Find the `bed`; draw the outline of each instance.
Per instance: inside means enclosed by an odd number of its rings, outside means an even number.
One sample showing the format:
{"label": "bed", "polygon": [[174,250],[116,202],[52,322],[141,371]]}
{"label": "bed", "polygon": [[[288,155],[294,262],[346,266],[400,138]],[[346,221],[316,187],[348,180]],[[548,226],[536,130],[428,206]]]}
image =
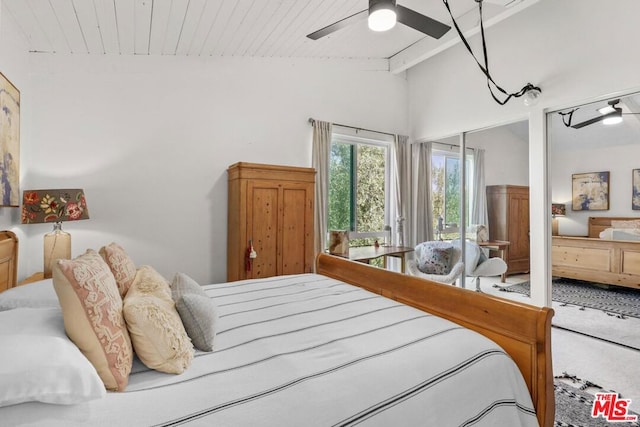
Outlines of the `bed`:
{"label": "bed", "polygon": [[[588,237],[552,236],[552,276],[562,277],[640,289],[640,236],[638,232],[639,228],[633,226],[640,221],[639,217],[590,217],[588,223]],[[615,223],[624,225],[628,228],[618,226],[614,227]]]}
{"label": "bed", "polygon": [[[83,403],[67,404],[25,403],[0,407],[0,420],[11,425],[79,426],[146,425],[205,425],[228,426],[261,425],[367,425],[468,425],[553,426],[554,404],[550,338],[551,309],[534,307],[396,273],[321,253],[316,260],[316,273],[208,285],[201,287],[219,310],[214,352],[195,351],[192,365],[180,375],[161,374],[135,360],[127,388],[121,392],[98,393]],[[57,341],[65,338],[62,313],[48,293],[50,279],[0,293],[0,317],[0,339],[11,338],[32,347],[16,350],[33,355],[34,342],[42,339],[37,320],[40,316]],[[31,307],[23,298],[20,307],[10,306],[21,291],[48,301]],[[38,340],[24,339],[37,334]]]}

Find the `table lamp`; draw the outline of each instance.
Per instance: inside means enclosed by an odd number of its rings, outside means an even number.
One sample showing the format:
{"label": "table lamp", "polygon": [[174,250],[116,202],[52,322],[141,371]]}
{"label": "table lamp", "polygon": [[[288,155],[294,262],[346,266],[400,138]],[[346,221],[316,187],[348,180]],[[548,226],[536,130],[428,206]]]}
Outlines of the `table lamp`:
{"label": "table lamp", "polygon": [[566,216],[566,205],[558,203],[552,203],[552,235],[556,237],[559,233],[558,228],[558,221],[557,216]]}
{"label": "table lamp", "polygon": [[71,238],[70,234],[62,230],[61,222],[89,219],[89,215],[83,189],[48,189],[44,190],[25,190],[23,193],[22,224],[54,223],[53,231],[44,235],[44,277],[49,279],[52,275],[52,265],[58,259],[71,259]]}

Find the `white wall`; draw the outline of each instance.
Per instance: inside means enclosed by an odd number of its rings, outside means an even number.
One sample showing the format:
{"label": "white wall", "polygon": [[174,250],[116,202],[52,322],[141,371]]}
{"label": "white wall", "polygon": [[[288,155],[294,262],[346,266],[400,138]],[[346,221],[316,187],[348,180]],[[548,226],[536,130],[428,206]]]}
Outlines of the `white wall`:
{"label": "white wall", "polygon": [[[550,176],[553,194],[553,202],[567,204],[567,216],[558,218],[559,234],[584,236],[588,235],[588,216],[638,216],[639,212],[631,209],[632,182],[632,170],[640,168],[638,143],[633,145],[615,146],[604,148],[567,151],[555,146],[549,160]],[[610,171],[609,211],[572,211],[571,207],[572,193],[572,173]]]}
{"label": "white wall", "polygon": [[485,185],[529,185],[528,174],[529,161],[528,150],[528,139],[512,131],[512,126],[499,126],[468,133],[466,137],[467,146],[469,147],[485,149]]}
{"label": "white wall", "polygon": [[[0,3],[0,72],[16,86],[20,92],[21,98],[21,140],[29,139],[30,129],[30,102],[32,95],[29,78],[29,56],[27,52],[27,44],[20,34],[13,20],[8,14],[4,13]],[[0,207],[0,229],[9,229],[16,233],[19,241],[19,251],[18,260],[28,259],[25,235],[20,225],[20,209],[15,207]],[[24,177],[25,166],[28,156],[21,148],[20,158],[21,170],[21,177]],[[19,262],[18,269],[19,278],[25,276],[28,270],[25,263]]]}
{"label": "white wall", "polygon": [[[593,0],[541,0],[525,10],[487,29],[486,34],[490,67],[493,77],[505,89],[513,93],[529,82],[541,87],[543,93],[538,107],[542,108],[574,105],[599,96],[640,87],[638,72],[640,57],[629,47],[628,40],[637,40],[640,36],[640,29],[636,19],[640,12],[640,2],[633,0],[619,0],[612,2]],[[530,111],[520,100],[512,100],[504,106],[498,105],[489,95],[485,77],[462,44],[457,45],[409,70],[410,115],[413,138],[418,139],[432,139],[462,131],[467,131],[509,122],[526,117]],[[476,35],[471,41],[477,57],[482,58],[479,39]]]}
{"label": "white wall", "polygon": [[[405,75],[392,76],[381,61],[350,61],[159,57],[62,56],[37,54],[31,57],[32,116],[30,138],[22,143],[31,160],[24,167],[23,188],[84,188],[91,220],[62,225],[73,237],[73,256],[115,240],[124,246],[137,264],[151,264],[169,279],[176,271],[182,271],[202,282],[225,281],[226,274],[227,166],[239,161],[304,166],[311,166],[311,128],[308,117],[391,132],[407,133],[407,96]],[[30,272],[41,270],[42,256],[41,236],[50,229],[49,225],[22,226],[27,233],[28,256],[21,259]]]}
{"label": "white wall", "polygon": [[[541,86],[543,92],[538,106],[529,110],[517,99],[504,106],[497,105],[488,92],[485,78],[465,48],[459,45],[408,70],[411,137],[415,139],[436,139],[456,133],[529,118],[530,165],[529,170],[531,212],[545,212],[550,202],[547,172],[546,123],[543,116],[546,111],[580,104],[597,97],[635,91],[640,88],[640,57],[630,45],[631,41],[640,39],[640,26],[636,24],[640,11],[640,2],[633,0],[602,1],[596,0],[541,0],[529,8],[486,30],[490,68],[495,80],[510,92],[517,91],[528,82]],[[550,232],[550,216],[531,216],[531,262],[532,298],[535,304],[550,304],[549,286],[544,292],[537,284],[548,283],[550,276],[549,236]],[[478,36],[471,41],[480,58]]]}

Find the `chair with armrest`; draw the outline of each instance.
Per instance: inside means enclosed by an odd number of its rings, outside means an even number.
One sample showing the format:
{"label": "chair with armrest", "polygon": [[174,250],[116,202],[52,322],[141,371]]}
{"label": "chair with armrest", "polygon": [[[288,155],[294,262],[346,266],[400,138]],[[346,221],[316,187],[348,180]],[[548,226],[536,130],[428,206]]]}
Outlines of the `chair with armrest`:
{"label": "chair with armrest", "polygon": [[464,271],[464,265],[460,260],[461,251],[449,242],[437,241],[429,241],[418,244],[415,248],[413,258],[408,260],[406,265],[407,273],[415,276],[442,283],[449,284],[453,284]]}
{"label": "chair with armrest", "polygon": [[[480,247],[475,242],[469,241],[465,241],[465,248],[466,266],[461,261],[461,244],[459,239],[452,242],[425,242],[416,246],[414,259],[407,261],[407,273],[430,280],[444,283],[453,284],[462,273],[475,278],[476,291],[480,291],[480,277],[488,277],[501,275],[506,272],[507,268],[506,262],[500,258],[488,258]],[[448,273],[442,274],[432,274],[427,267],[425,272],[424,264],[420,269],[420,261],[426,258],[433,258],[433,252],[438,253],[438,247],[441,251],[450,246],[450,253],[449,264],[451,267]]]}

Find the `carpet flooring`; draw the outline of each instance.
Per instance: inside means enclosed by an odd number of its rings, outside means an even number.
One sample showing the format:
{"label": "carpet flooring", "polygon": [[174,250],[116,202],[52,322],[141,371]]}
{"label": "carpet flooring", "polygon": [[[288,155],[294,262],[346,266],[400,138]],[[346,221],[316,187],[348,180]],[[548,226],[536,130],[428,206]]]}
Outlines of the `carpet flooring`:
{"label": "carpet flooring", "polygon": [[[587,282],[572,281],[568,279],[554,279],[552,291],[553,306],[555,313],[551,323],[554,327],[582,334],[589,337],[624,346],[634,350],[640,351],[640,290],[616,287],[602,288]],[[510,295],[516,299],[519,295],[525,303],[529,300],[529,281],[510,285],[493,284],[494,295]]]}
{"label": "carpet flooring", "polygon": [[[638,290],[613,286],[606,287],[589,282],[560,278],[554,278],[552,288],[552,300],[581,307],[587,307],[600,310],[610,315],[625,316],[640,318],[640,291]],[[525,282],[509,286],[497,286],[501,291],[521,293],[530,296],[530,286],[529,282]]]}
{"label": "carpet flooring", "polygon": [[[622,427],[639,427],[640,423],[636,422],[617,422],[613,424],[607,421],[603,417],[593,418],[591,414],[593,404],[594,395],[580,389],[582,387],[587,385],[579,381],[571,383],[555,379],[554,384],[555,400],[556,404],[555,427],[600,427],[616,425]],[[638,415],[629,410],[628,415]],[[605,392],[605,390],[596,390],[596,392]]]}

